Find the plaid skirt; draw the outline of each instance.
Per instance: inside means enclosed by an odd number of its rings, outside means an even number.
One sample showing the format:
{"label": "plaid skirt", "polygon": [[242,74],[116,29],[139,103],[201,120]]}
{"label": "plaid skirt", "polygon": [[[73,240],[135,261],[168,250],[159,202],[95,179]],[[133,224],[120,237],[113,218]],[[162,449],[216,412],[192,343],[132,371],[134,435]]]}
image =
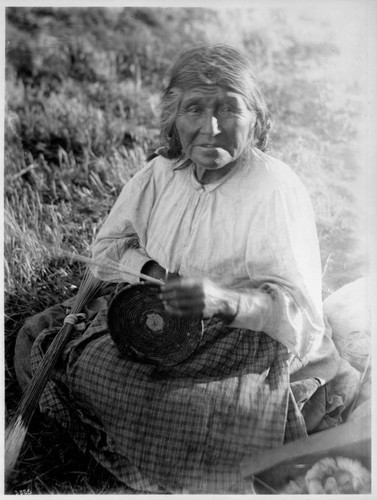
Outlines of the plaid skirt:
{"label": "plaid skirt", "polygon": [[[285,347],[265,334],[246,330],[226,327],[222,322],[213,319],[205,321],[204,337],[193,356],[174,367],[162,368],[122,356],[109,335],[107,324],[107,308],[99,312],[83,334],[76,333],[66,347],[40,400],[40,410],[55,419],[68,431],[83,450],[91,453],[98,462],[131,488],[144,492],[165,493],[244,493],[251,492],[241,478],[239,464],[242,459],[262,450],[279,446],[285,441],[306,436],[305,422],[295,402],[289,383],[289,356]],[[34,343],[31,359],[33,372],[41,360],[58,328],[43,330]]]}

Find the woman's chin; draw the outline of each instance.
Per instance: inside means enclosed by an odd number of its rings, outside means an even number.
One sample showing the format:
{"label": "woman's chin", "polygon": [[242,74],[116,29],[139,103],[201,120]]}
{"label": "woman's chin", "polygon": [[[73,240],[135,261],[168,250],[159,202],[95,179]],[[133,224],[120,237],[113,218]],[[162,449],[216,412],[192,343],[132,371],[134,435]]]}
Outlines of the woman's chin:
{"label": "woman's chin", "polygon": [[202,163],[200,164],[196,163],[195,170],[196,176],[199,181],[203,183],[207,183],[214,182],[220,179],[228,173],[235,165],[232,161],[224,164],[220,163]]}
{"label": "woman's chin", "polygon": [[220,170],[227,167],[233,162],[233,158],[228,155],[219,154],[215,154],[211,155],[209,154],[207,155],[202,155],[198,158],[193,159],[195,165],[201,169],[210,170]]}

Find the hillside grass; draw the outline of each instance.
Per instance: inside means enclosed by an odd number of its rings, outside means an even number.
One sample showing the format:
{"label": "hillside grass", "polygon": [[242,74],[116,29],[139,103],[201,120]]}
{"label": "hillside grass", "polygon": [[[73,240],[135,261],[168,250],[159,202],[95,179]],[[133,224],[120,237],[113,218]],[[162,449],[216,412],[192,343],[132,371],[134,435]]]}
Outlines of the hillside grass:
{"label": "hillside grass", "polygon": [[[83,272],[83,267],[51,255],[51,247],[64,248],[88,255],[92,241],[125,182],[143,165],[148,154],[158,147],[158,103],[168,65],[177,50],[197,41],[227,42],[246,50],[254,63],[274,118],[271,153],[285,161],[298,173],[311,194],[316,216],[321,249],[324,297],[342,285],[365,273],[364,249],[360,241],[360,214],[356,188],[361,170],[358,160],[360,125],[362,114],[361,90],[356,82],[332,81],[323,69],[336,59],[338,50],[330,41],[331,28],[301,17],[296,24],[282,9],[218,12],[201,9],[109,9],[7,8],[6,39],[7,43],[6,78],[5,157],[4,179],[6,420],[14,413],[20,390],[15,380],[12,361],[16,334],[26,318],[75,294]],[[67,437],[39,415],[32,422],[9,492],[56,493],[99,493],[124,492],[124,488],[89,458],[79,453]]]}

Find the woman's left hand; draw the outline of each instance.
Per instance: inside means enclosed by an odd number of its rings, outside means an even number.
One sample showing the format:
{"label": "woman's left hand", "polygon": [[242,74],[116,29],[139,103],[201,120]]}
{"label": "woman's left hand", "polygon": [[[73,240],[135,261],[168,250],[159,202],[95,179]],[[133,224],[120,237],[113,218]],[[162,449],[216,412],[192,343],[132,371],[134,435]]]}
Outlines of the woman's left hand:
{"label": "woman's left hand", "polygon": [[230,292],[208,279],[183,278],[169,282],[161,287],[161,299],[163,300],[166,310],[173,315],[184,317],[210,317],[217,315],[224,319],[232,320],[237,313],[237,298],[234,292]]}

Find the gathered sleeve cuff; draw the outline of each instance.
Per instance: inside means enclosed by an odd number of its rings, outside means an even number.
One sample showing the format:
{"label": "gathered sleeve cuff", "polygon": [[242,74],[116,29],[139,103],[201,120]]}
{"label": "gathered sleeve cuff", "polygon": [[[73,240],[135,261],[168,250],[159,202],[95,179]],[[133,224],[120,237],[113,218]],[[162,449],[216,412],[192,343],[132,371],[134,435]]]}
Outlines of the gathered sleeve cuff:
{"label": "gathered sleeve cuff", "polygon": [[[148,261],[152,260],[143,248],[133,248],[129,246],[134,242],[133,238],[121,238],[114,243],[112,240],[103,239],[93,247],[93,258],[100,263],[114,263],[122,267],[124,270],[115,270],[109,267],[103,266],[93,266],[92,271],[95,276],[105,281],[135,283],[139,281],[138,275],[141,271],[143,267]],[[119,247],[124,248],[124,252],[119,253]],[[125,270],[130,270],[131,274]]]}
{"label": "gathered sleeve cuff", "polygon": [[287,347],[288,351],[300,359],[304,358],[310,348],[314,338],[323,335],[323,323],[320,316],[316,316],[304,301],[299,303],[282,287],[273,283],[264,283],[261,287],[238,293],[237,313],[230,327],[244,328],[258,332],[264,332]]}

